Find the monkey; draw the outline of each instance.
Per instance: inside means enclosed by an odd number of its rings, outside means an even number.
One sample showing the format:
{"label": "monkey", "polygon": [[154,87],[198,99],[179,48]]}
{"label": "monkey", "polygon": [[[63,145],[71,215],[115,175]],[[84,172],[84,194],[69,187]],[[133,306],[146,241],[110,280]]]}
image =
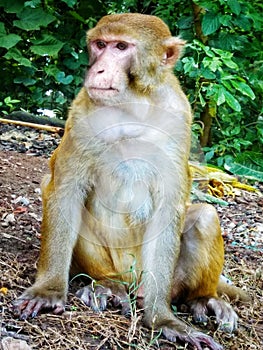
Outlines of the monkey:
{"label": "monkey", "polygon": [[222,330],[232,332],[237,328],[237,315],[231,306],[218,296],[218,291],[231,290],[233,295],[239,295],[245,299],[245,294],[235,287],[226,289],[225,284],[220,278],[224,261],[224,249],[218,216],[214,208],[207,204],[189,204],[191,180],[188,164],[192,115],[190,104],[173,72],[173,68],[181,53],[185,43],[180,37],[173,37],[167,25],[157,17],[143,14],[125,13],[104,16],[87,34],[89,64],[83,86],[70,107],[64,135],[60,144],[50,159],[50,173],[42,182],[43,217],[41,230],[42,236],[36,281],[13,304],[14,312],[23,319],[36,316],[42,309],[51,308],[55,314],[63,313],[70,274],[85,273],[97,282],[78,290],[77,295],[95,311],[105,310],[110,299],[114,306],[120,306],[123,314],[128,315],[130,311],[128,289],[135,277],[138,281],[137,299],[144,307],[144,322],[147,327],[161,331],[168,340],[188,343],[200,350],[204,345],[213,350],[223,349],[213,338],[187,325],[176,317],[171,310],[171,303],[185,303],[189,308],[196,322],[205,322],[210,312],[215,314],[217,322]]}

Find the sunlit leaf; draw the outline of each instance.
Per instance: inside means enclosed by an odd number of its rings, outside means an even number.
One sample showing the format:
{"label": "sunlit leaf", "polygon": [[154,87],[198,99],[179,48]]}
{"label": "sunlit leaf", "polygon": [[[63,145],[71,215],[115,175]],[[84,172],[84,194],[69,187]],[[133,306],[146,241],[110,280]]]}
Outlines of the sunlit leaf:
{"label": "sunlit leaf", "polygon": [[234,110],[239,112],[241,111],[241,107],[239,103],[235,98],[229,91],[225,90],[224,95],[225,95],[226,103]]}
{"label": "sunlit leaf", "polygon": [[233,86],[233,87],[239,91],[244,95],[248,96],[252,99],[256,98],[255,97],[255,95],[253,91],[246,83],[237,81],[236,80],[232,80],[231,83]]}

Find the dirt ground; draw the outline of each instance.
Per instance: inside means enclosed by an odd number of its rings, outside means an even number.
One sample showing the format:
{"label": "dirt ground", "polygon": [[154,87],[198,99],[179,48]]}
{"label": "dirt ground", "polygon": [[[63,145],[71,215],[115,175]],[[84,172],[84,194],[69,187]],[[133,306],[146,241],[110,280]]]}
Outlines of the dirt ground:
{"label": "dirt ground", "polygon": [[[82,281],[76,281],[70,287],[66,311],[63,315],[41,314],[37,318],[26,321],[21,321],[14,317],[11,308],[11,302],[19,296],[34,280],[39,252],[41,215],[40,181],[44,174],[48,171],[47,156],[37,156],[29,149],[18,152],[17,148],[10,147],[9,141],[5,141],[0,148],[0,306],[0,341],[3,350],[25,350],[29,349],[26,344],[32,349],[55,349],[62,350],[67,349],[76,350],[95,349],[188,349],[187,345],[173,344],[158,336],[158,334],[144,328],[141,321],[142,312],[135,310],[131,319],[127,319],[120,315],[119,310],[112,310],[102,313],[94,313],[73,295],[73,290],[81,285]],[[208,325],[201,330],[210,334],[227,350],[258,349],[263,349],[263,294],[262,273],[263,251],[262,247],[263,225],[263,199],[258,195],[243,191],[241,196],[231,200],[231,204],[227,207],[217,207],[221,220],[226,251],[226,258],[224,274],[236,284],[248,292],[252,301],[245,305],[234,303],[234,307],[240,318],[238,331],[234,334],[228,335],[216,330],[212,316]],[[191,322],[191,317],[186,312],[177,314],[187,322]]]}

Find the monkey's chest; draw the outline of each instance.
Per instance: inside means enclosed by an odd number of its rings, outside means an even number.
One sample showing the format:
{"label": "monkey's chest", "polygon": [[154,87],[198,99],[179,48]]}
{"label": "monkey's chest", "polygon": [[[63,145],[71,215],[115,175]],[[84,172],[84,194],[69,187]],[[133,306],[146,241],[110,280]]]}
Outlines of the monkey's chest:
{"label": "monkey's chest", "polygon": [[106,276],[111,278],[120,274],[124,274],[121,279],[130,281],[130,274],[126,271],[130,271],[131,267],[136,265],[136,271],[141,269],[141,248],[146,227],[154,212],[153,176],[149,171],[149,164],[145,163],[143,159],[133,159],[129,158],[115,163],[113,162],[104,167],[103,173],[97,173],[96,181],[93,189],[88,195],[85,206],[82,213],[82,222],[79,234],[79,238],[76,249],[77,251],[76,258],[82,266],[82,270],[97,279]]}

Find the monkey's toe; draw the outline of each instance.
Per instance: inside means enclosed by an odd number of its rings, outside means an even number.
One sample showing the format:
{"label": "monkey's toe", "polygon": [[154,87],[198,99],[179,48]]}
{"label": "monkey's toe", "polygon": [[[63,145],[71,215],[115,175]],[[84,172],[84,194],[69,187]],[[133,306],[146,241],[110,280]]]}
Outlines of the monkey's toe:
{"label": "monkey's toe", "polygon": [[172,327],[168,327],[164,326],[163,328],[162,326],[162,331],[165,337],[170,341],[174,342],[178,340],[180,340],[185,343],[185,342],[191,344],[194,349],[198,350],[202,350],[204,345],[205,345],[210,348],[208,349],[215,350],[223,350],[223,347],[215,341],[214,342],[213,338],[203,333],[193,330],[195,329],[189,328],[185,328],[185,332],[181,330],[180,333],[176,328]]}
{"label": "monkey's toe", "polygon": [[188,304],[190,307],[190,311],[193,317],[194,322],[197,323],[205,323],[205,325],[208,321],[208,317],[207,300],[203,299],[200,299],[194,300],[188,303]]}
{"label": "monkey's toe", "polygon": [[107,308],[108,300],[112,295],[111,289],[100,285],[94,287],[93,285],[90,285],[83,288],[82,288],[76,292],[76,296],[80,298],[85,304],[86,305],[90,307],[96,312],[100,311],[104,311]]}
{"label": "monkey's toe", "polygon": [[219,329],[225,332],[230,333],[236,330],[237,329],[237,325],[238,317],[236,313],[233,309],[230,304],[229,304],[225,301],[221,299],[214,298],[210,298],[207,303],[207,307],[215,313],[216,318],[217,322],[219,325]]}

